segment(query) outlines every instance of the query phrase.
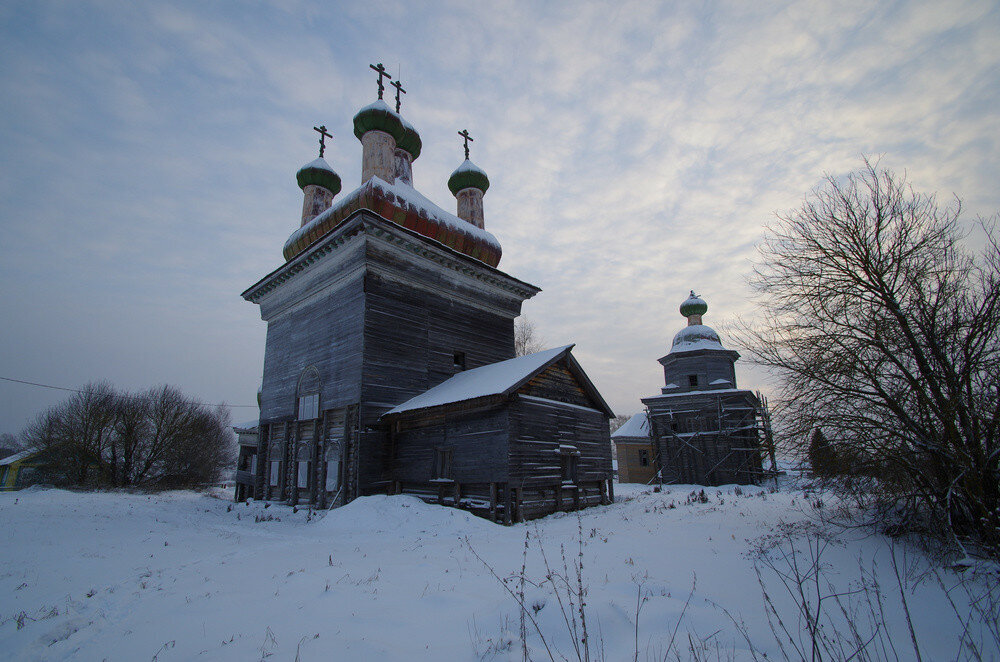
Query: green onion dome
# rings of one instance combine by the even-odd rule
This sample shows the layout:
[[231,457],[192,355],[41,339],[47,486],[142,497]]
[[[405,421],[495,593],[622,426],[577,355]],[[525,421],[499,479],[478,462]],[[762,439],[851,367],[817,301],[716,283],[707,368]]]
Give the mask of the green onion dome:
[[357,138],[361,140],[363,135],[372,130],[380,130],[392,136],[398,145],[404,138],[405,131],[401,119],[383,100],[379,100],[361,109],[353,118],[354,132]]
[[302,167],[296,174],[296,179],[299,187],[303,189],[309,185],[316,185],[326,189],[335,195],[341,190],[341,180],[339,176],[324,159],[320,157]]
[[485,193],[489,187],[489,180],[485,172],[467,159],[450,175],[448,182],[448,186],[452,193],[457,196],[460,191],[467,188],[476,188]]
[[703,315],[707,312],[708,308],[707,304],[704,300],[697,296],[691,290],[689,298],[682,303],[679,310],[682,316],[688,317],[692,315]]
[[404,119],[400,118],[404,131],[402,139],[397,141],[397,148],[402,149],[410,154],[412,160],[416,160],[420,155],[422,147],[422,141],[416,129],[408,122]]

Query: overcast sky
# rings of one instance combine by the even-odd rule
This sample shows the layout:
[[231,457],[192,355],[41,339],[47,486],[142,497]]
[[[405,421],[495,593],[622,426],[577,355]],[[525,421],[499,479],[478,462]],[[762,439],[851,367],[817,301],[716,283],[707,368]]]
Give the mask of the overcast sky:
[[[1000,9],[992,2],[471,2],[240,2],[7,2],[0,4],[0,307],[0,376],[73,388],[100,378],[131,390],[167,382],[204,401],[252,406],[261,377],[265,331],[257,310],[239,292],[282,263],[281,247],[301,217],[301,195],[293,174],[317,153],[314,125],[325,123],[335,136],[326,156],[350,190],[359,185],[361,149],[350,128],[353,114],[376,97],[372,63],[381,62],[405,84],[403,114],[421,133],[425,149],[414,165],[415,186],[444,209],[455,210],[446,177],[462,160],[461,128],[473,134],[472,157],[493,183],[485,198],[486,225],[504,245],[500,269],[544,289],[523,308],[548,346],[577,343],[576,356],[617,413],[632,413],[663,385],[659,359],[685,321],[676,309],[692,288],[710,303],[705,322],[718,328],[755,310],[746,280],[763,228],[777,212],[794,208],[825,173],[840,174],[857,167],[862,154],[882,155],[882,164],[906,173],[916,189],[963,198],[968,222],[1000,210]],[[0,432],[17,432],[35,414],[67,396],[63,393],[0,381]],[[761,376],[744,366],[738,373],[742,387],[764,386]],[[256,418],[255,409],[234,410],[236,423]]]

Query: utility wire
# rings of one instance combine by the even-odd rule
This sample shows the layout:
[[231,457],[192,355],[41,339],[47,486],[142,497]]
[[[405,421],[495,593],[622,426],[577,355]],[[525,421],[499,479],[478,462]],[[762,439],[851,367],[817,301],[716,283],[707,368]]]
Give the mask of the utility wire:
[[[4,377],[0,377],[0,380],[21,384],[62,391],[77,393],[85,393],[86,391],[79,389],[70,388],[44,384],[27,381]],[[210,403],[206,403],[194,401],[188,401],[190,404],[213,407],[242,408],[257,408],[257,405],[237,405]]]

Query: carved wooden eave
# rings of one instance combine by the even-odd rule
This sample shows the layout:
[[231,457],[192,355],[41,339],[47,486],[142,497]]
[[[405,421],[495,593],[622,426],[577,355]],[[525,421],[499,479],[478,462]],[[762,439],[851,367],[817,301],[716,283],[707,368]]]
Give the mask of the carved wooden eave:
[[515,278],[499,270],[436,241],[388,220],[368,209],[359,209],[320,240],[316,242],[308,249],[273,271],[243,292],[241,296],[248,301],[257,304],[268,294],[286,283],[329,254],[337,251],[357,237],[368,236],[392,245],[398,248],[431,261],[466,278],[472,278],[524,300],[540,292],[540,288]]

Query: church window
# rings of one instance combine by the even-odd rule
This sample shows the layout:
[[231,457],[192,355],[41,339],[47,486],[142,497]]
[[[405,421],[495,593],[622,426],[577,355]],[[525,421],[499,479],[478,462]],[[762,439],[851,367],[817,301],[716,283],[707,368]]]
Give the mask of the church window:
[[315,366],[308,366],[300,375],[296,391],[297,395],[297,420],[311,420],[319,417],[319,395],[321,388],[321,382],[319,372]]
[[432,479],[453,479],[452,468],[452,457],[453,449],[447,448],[435,448],[433,472]]
[[689,386],[694,387],[698,386],[698,376],[696,375],[688,375]]
[[278,484],[278,479],[280,471],[280,461],[270,461],[269,484],[272,487],[276,487]]
[[460,371],[464,371],[466,368],[466,357],[464,352],[455,352],[453,360],[454,368]]
[[649,467],[649,451],[645,449],[641,449],[638,451],[639,457],[639,462],[640,466],[645,467]]
[[319,393],[313,393],[299,397],[298,410],[298,420],[306,420],[318,418],[319,414]]
[[298,463],[297,482],[298,489],[308,489],[309,465],[309,461],[299,461]]

